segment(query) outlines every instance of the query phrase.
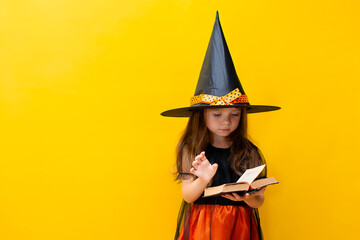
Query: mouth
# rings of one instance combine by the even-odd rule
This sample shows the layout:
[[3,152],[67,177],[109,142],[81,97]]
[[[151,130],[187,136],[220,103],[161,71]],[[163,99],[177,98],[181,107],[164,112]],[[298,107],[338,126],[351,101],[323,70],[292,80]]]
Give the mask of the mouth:
[[230,130],[228,129],[220,129],[220,131],[224,131],[225,132]]

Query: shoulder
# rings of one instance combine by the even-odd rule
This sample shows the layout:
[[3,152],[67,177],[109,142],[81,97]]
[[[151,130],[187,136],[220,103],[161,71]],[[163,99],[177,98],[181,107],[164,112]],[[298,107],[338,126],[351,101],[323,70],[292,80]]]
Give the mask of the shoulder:
[[255,156],[254,155],[260,158],[262,158],[262,153],[260,149],[252,142],[249,139],[249,151],[250,155],[251,155]]
[[181,154],[182,161],[187,160],[188,160],[190,151],[189,152],[189,148],[187,144],[183,144],[185,145],[182,145],[181,149],[179,149],[179,151]]
[[183,145],[181,149],[179,149],[179,153],[178,157],[179,162],[178,167],[178,178],[182,178],[186,177],[190,175],[192,176],[192,174],[190,172],[191,165],[192,161],[191,160],[191,156],[187,145]]
[[258,166],[261,165],[266,164],[266,162],[262,152],[253,142],[249,141],[250,146],[249,153],[250,157],[254,160],[253,161],[254,166]]
[[252,149],[259,150],[259,149],[252,141],[248,140],[249,144]]
[[250,141],[249,141],[251,145],[253,150],[252,151],[252,158],[253,156],[255,166],[265,165],[265,169],[262,171],[258,177],[259,178],[267,177],[267,165],[264,157],[261,151],[255,144]]
[[254,144],[254,143],[249,140],[250,148],[251,150],[258,154],[262,157],[263,153],[262,155],[262,152],[259,147]]

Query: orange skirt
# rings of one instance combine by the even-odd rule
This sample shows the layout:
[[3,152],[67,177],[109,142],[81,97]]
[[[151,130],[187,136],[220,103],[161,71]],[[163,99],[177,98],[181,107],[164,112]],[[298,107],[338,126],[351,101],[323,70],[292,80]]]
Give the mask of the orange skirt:
[[[178,240],[183,240],[185,235],[187,235],[184,239],[194,240],[238,240],[259,240],[259,235],[258,228],[254,216],[250,207],[246,205],[244,206],[222,205],[211,205],[193,204],[190,210],[190,214],[188,214],[179,236]],[[184,227],[190,229],[184,231]]]

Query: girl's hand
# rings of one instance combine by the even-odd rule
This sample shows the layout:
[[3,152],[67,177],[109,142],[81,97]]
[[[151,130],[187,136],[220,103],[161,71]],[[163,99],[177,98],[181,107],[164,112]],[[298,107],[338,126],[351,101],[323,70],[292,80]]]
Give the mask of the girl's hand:
[[211,164],[205,156],[205,152],[204,151],[199,154],[199,155],[195,157],[195,159],[192,164],[193,167],[190,170],[191,173],[195,175],[200,179],[206,182],[208,184],[215,174],[217,170],[218,166],[215,162],[215,164]]
[[222,197],[224,197],[230,200],[235,201],[244,201],[249,200],[253,198],[258,196],[262,196],[266,188],[266,186],[265,186],[256,191],[251,193],[247,193],[243,195],[240,195],[236,193],[231,193],[222,195]]

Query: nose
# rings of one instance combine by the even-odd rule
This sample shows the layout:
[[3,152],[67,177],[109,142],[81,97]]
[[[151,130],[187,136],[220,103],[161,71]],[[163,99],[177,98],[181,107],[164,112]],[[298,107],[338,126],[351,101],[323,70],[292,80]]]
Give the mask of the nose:
[[225,116],[224,114],[223,121],[224,124],[229,124],[231,120],[231,115],[230,114],[226,114]]

